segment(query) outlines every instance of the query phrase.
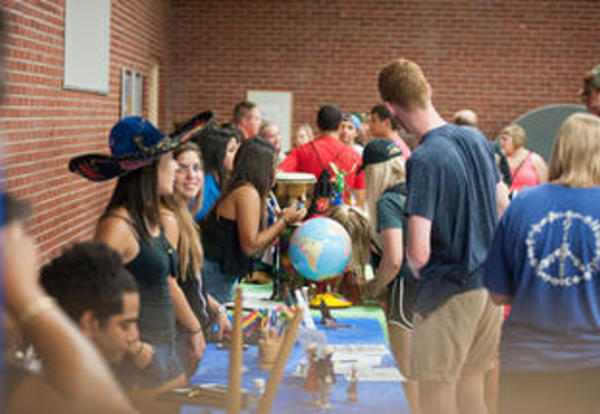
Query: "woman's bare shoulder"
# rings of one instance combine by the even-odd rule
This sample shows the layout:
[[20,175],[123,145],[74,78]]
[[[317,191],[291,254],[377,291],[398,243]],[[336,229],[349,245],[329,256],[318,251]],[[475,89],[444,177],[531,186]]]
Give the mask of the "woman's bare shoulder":
[[249,184],[245,184],[235,189],[231,194],[233,197],[250,198],[259,198],[259,194],[255,187]]
[[118,208],[110,211],[100,219],[95,232],[94,240],[104,243],[118,252],[126,264],[137,253],[138,245],[137,239],[131,218],[125,209]]

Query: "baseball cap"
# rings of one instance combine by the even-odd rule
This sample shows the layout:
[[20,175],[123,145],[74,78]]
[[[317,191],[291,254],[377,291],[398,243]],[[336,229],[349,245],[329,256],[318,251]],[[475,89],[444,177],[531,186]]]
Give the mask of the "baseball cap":
[[366,166],[383,162],[402,155],[402,151],[392,140],[384,138],[377,138],[370,141],[363,151],[362,160],[362,164],[359,169],[358,172],[362,171]]

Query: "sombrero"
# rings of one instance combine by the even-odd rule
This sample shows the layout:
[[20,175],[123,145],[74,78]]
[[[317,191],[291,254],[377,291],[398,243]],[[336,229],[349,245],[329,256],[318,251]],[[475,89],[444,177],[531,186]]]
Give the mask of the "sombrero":
[[103,181],[118,177],[130,171],[149,165],[163,154],[173,150],[186,141],[193,135],[199,132],[206,123],[211,120],[213,115],[211,111],[205,111],[185,122],[169,135],[165,135],[156,128],[152,123],[145,119],[137,116],[126,117],[117,122],[110,132],[109,139],[110,155],[102,154],[85,154],[72,158],[69,162],[69,170],[92,181]]

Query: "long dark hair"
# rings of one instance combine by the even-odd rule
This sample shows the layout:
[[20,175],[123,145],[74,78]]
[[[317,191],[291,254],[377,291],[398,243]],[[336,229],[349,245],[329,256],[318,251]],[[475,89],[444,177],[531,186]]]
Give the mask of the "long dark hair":
[[243,185],[249,184],[256,188],[263,202],[268,195],[274,180],[274,169],[275,155],[273,146],[265,140],[259,137],[255,137],[244,141],[239,148],[235,157],[233,171],[229,180],[216,205],[236,189]]
[[238,140],[231,130],[214,125],[211,125],[201,131],[199,135],[192,138],[200,147],[202,155],[202,160],[204,164],[204,171],[217,174],[219,185],[222,189],[224,182],[223,160],[226,154],[228,143],[233,139]]
[[132,171],[123,176],[119,177],[110,200],[104,214],[100,220],[104,219],[114,208],[123,207],[128,211],[138,236],[148,242],[152,239],[147,226],[155,226],[160,225],[159,210],[159,200],[157,188],[158,184],[157,159],[152,164]]

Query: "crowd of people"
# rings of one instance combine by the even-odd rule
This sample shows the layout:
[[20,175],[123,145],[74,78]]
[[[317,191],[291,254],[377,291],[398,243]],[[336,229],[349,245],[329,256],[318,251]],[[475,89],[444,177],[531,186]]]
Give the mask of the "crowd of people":
[[110,133],[110,155],[84,154],[70,159],[69,170],[91,181],[116,180],[113,193],[97,223],[93,240],[76,243],[37,270],[34,241],[27,231],[28,204],[2,192],[1,224],[5,333],[3,410],[16,413],[44,409],[54,412],[167,412],[174,407],[155,401],[156,394],[185,384],[201,363],[208,341],[226,338],[232,330],[224,304],[232,299],[235,286],[251,271],[254,262],[289,226],[304,221],[310,209],[297,203],[279,207],[272,193],[278,171],[311,173],[320,180],[342,178],[342,222],[359,222],[364,241],[354,245],[360,267],[370,260],[376,276],[362,285],[363,295],[381,301],[388,323],[390,347],[407,382],[403,385],[413,414],[573,412],[588,413],[600,411],[600,398],[594,392],[600,377],[600,64],[585,76],[581,96],[589,112],[570,115],[558,132],[548,166],[540,155],[526,149],[526,132],[517,124],[504,127],[494,145],[477,128],[477,115],[471,110],[457,111],[451,124],[442,118],[432,102],[432,89],[419,65],[407,59],[396,59],[381,69],[377,80],[381,101],[367,113],[343,113],[336,105],[324,104],[316,114],[317,135],[307,123],[297,127],[286,154],[278,124],[263,121],[258,106],[245,100],[234,107],[231,123],[218,123],[210,111],[202,112],[167,135],[142,117],[126,117],[115,124]]

